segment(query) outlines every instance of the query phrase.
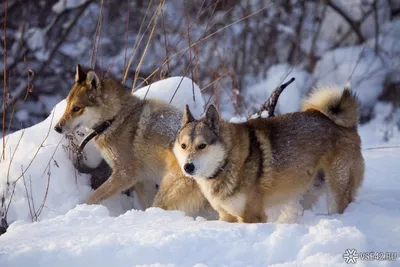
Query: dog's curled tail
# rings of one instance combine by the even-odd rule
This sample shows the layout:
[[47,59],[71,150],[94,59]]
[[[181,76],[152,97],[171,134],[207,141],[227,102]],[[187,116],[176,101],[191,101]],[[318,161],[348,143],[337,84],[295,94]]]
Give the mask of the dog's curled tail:
[[351,91],[349,86],[346,86],[344,90],[341,90],[337,88],[319,88],[314,91],[303,103],[303,111],[314,109],[319,111],[325,115],[333,121],[338,125],[345,127],[354,127],[357,125],[359,117],[359,102],[357,97],[354,92]]

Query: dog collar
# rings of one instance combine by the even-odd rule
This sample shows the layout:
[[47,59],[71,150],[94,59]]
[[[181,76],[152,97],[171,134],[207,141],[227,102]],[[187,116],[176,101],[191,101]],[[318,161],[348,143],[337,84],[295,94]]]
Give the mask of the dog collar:
[[212,176],[208,177],[208,179],[213,179],[217,177],[220,173],[222,171],[223,171],[228,163],[228,161],[226,158],[223,164]]
[[90,140],[96,136],[101,134],[109,128],[114,120],[114,119],[109,120],[105,121],[99,125],[92,128],[94,130],[83,139],[78,148],[78,153],[82,153],[83,150],[86,145]]

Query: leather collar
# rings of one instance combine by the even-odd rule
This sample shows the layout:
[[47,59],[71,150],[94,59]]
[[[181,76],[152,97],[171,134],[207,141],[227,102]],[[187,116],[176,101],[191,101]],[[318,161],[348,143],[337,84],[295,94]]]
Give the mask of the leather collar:
[[219,167],[213,175],[209,177],[206,178],[211,179],[213,179],[217,177],[221,172],[222,171],[224,171],[227,164],[228,164],[228,160],[226,159],[225,158],[223,165],[222,163],[221,167]]
[[111,119],[111,120],[104,121],[103,123],[92,128],[93,130],[93,132],[92,132],[85,137],[80,144],[78,149],[78,153],[82,153],[83,150],[87,143],[96,136],[100,135],[110,127],[114,120],[115,119]]

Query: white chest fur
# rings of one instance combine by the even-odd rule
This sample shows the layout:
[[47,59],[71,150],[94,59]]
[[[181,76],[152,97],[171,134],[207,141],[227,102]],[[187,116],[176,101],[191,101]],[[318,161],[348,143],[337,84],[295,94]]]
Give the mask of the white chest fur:
[[237,193],[230,197],[224,198],[223,199],[218,196],[214,195],[211,190],[212,183],[213,181],[206,179],[196,179],[197,182],[203,194],[208,200],[214,209],[218,210],[222,209],[234,216],[242,217],[245,210],[246,202],[246,195],[242,193]]

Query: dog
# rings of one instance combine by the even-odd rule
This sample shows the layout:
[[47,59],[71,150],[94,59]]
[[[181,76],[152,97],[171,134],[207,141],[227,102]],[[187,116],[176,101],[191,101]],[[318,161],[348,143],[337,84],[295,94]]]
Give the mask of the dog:
[[[71,133],[79,127],[98,130],[97,135],[94,139],[95,144],[112,170],[111,176],[88,197],[86,204],[96,204],[115,195],[120,192],[134,187],[140,203],[143,208],[151,207],[158,189],[156,185],[159,185],[166,169],[168,155],[172,155],[172,147],[176,137],[182,117],[182,112],[176,108],[161,101],[153,100],[143,100],[133,95],[114,80],[109,78],[100,78],[92,69],[85,73],[78,64],[76,68],[75,82],[66,100],[67,104],[65,112],[54,128],[58,133],[63,134]],[[183,197],[175,208],[189,213],[195,213],[206,207],[208,202],[202,195],[196,183],[185,177],[181,171],[178,175],[187,180],[185,191],[192,195],[196,195],[196,190],[202,205],[193,206],[187,205]]]
[[291,199],[302,197],[309,207],[319,198],[310,188],[326,188],[328,192],[328,214],[343,213],[349,203],[353,201],[357,191],[363,181],[364,171],[364,162],[361,152],[361,141],[357,131],[359,112],[359,103],[357,97],[349,89],[339,90],[332,88],[322,88],[316,90],[304,101],[302,111],[269,118],[257,118],[241,123],[230,123],[220,119],[217,109],[212,105],[207,109],[205,117],[201,119],[195,119],[186,105],[182,122],[173,150],[179,167],[185,175],[194,179],[197,183],[202,193],[218,213],[220,220],[231,222],[243,222],[254,223],[267,221],[266,209],[275,205],[286,203]]

